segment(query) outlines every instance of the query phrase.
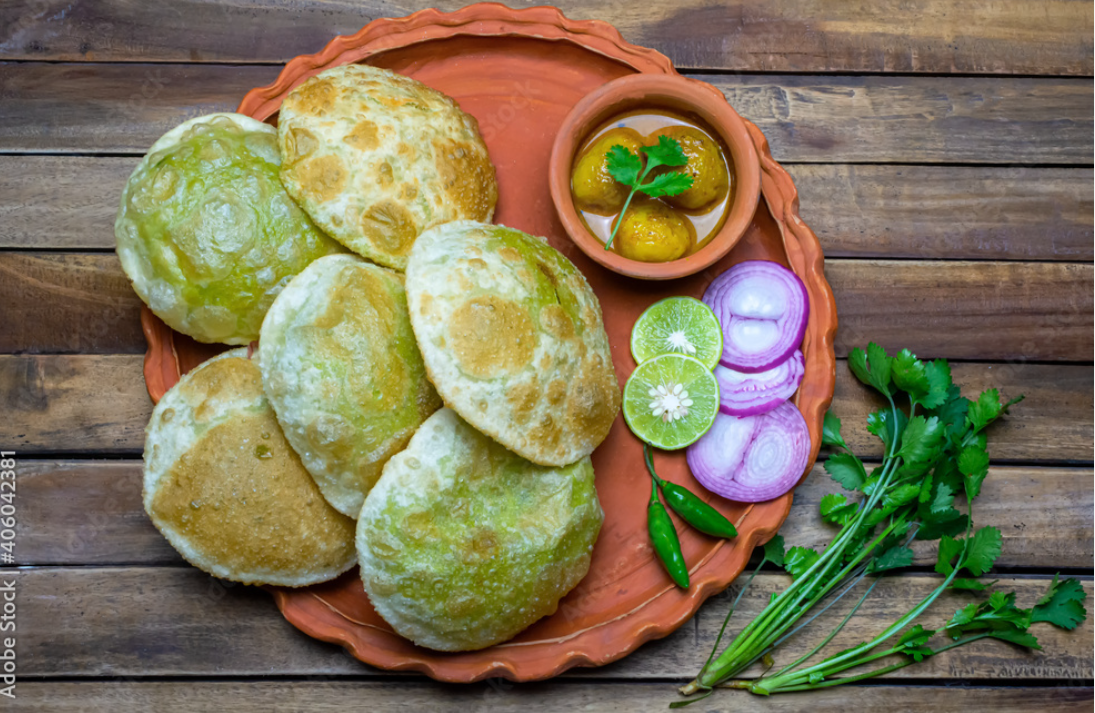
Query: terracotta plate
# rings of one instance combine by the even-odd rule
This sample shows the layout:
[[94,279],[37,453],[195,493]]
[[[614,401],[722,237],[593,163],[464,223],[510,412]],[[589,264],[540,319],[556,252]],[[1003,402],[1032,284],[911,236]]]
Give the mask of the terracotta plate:
[[[763,168],[763,199],[745,239],[725,258],[704,273],[677,281],[654,283],[630,280],[597,266],[570,242],[555,216],[548,188],[548,160],[555,132],[578,99],[605,82],[631,72],[674,73],[671,62],[659,53],[627,44],[613,27],[598,21],[572,22],[552,7],[515,11],[490,3],[448,14],[428,10],[397,20],[377,20],[352,37],[337,37],[320,54],[293,59],[273,85],[249,92],[239,111],[273,123],[282,99],[291,88],[324,68],[361,60],[411,76],[452,96],[479,121],[501,184],[496,221],[544,237],[582,269],[601,301],[621,387],[635,365],[628,350],[631,324],[650,303],[673,294],[700,296],[713,278],[735,262],[759,257],[787,264],[803,279],[810,293],[811,313],[804,344],[806,375],[795,400],[809,424],[813,445],[811,466],[819,448],[822,417],[832,398],[835,377],[832,339],[837,324],[833,298],[822,271],[823,257],[816,237],[797,215],[797,195],[789,175],[773,160],[763,135],[750,124]],[[646,535],[646,506],[650,484],[642,462],[641,446],[619,418],[605,443],[593,454],[597,486],[606,517],[587,578],[561,603],[557,612],[532,626],[515,639],[479,652],[445,654],[419,648],[395,634],[373,610],[354,571],[331,583],[304,589],[271,589],[284,617],[309,635],[346,646],[360,660],[385,669],[420,671],[440,680],[464,682],[499,676],[516,680],[546,679],[574,666],[600,665],[621,658],[646,641],[666,636],[691,617],[705,599],[723,590],[742,570],[753,548],[773,536],[789,512],[791,495],[753,506],[709,497],[738,526],[736,541],[716,541],[683,526],[679,528],[693,583],[688,592],[676,589],[655,559]],[[173,333],[148,312],[143,319],[150,344],[145,373],[152,397],[157,398],[185,371],[209,356],[211,350]],[[689,474],[682,452],[656,458],[662,476],[703,492]]]

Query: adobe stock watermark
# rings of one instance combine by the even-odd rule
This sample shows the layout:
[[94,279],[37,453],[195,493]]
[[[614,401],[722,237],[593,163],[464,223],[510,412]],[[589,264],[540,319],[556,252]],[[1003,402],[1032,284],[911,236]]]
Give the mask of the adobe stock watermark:
[[[0,579],[0,645],[0,680],[2,684],[0,695],[14,699],[17,667],[16,658],[16,579],[5,576]],[[0,559],[6,567],[15,563],[14,548],[16,517],[15,494],[16,490],[15,451],[0,451]]]

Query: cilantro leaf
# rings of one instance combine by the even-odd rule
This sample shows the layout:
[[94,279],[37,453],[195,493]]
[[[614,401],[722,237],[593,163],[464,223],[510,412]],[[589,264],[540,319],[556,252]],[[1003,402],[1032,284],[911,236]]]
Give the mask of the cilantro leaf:
[[934,415],[946,426],[947,439],[955,443],[966,429],[966,421],[967,411],[970,403],[968,399],[961,397],[958,387],[952,385],[947,389],[946,400],[939,406],[930,412]]
[[892,361],[883,348],[875,343],[870,341],[866,353],[860,348],[854,348],[849,352],[848,359],[849,366],[857,378],[863,383],[874,388],[888,397],[893,393],[890,386],[892,369]]
[[937,558],[937,562],[935,566],[935,571],[940,574],[946,576],[951,574],[954,569],[953,560],[962,553],[965,543],[961,540],[957,540],[949,536],[943,536],[940,540],[938,547]]
[[937,515],[947,513],[953,510],[954,494],[952,490],[945,483],[941,483],[937,486],[935,494],[931,499],[929,506],[929,511],[933,514]]
[[929,386],[928,393],[918,401],[926,408],[931,409],[937,408],[947,402],[950,395],[950,390],[952,386],[952,379],[949,364],[945,359],[937,359],[925,365],[925,373]]
[[[907,416],[900,410],[883,409],[867,415],[868,431],[883,441],[886,455],[891,452],[893,443],[900,438],[908,422]],[[896,424],[894,415],[896,412]]]
[[895,648],[902,648],[903,652],[912,657],[915,661],[920,662],[926,657],[936,653],[930,647],[926,646],[927,641],[933,637],[936,632],[932,630],[925,630],[922,626],[918,624],[903,634]]
[[957,461],[958,469],[965,477],[965,488],[967,496],[971,500],[979,495],[983,481],[987,477],[990,458],[987,452],[978,445],[973,445],[964,449],[959,453]]
[[920,397],[927,395],[930,389],[930,384],[926,375],[925,365],[907,349],[903,349],[892,359],[892,373],[893,383],[900,389],[908,393],[914,402],[919,402]]
[[879,572],[911,565],[913,561],[914,555],[912,550],[903,546],[897,546],[889,549],[880,555],[874,558],[870,563],[868,572]]
[[967,423],[974,433],[978,433],[1001,415],[1003,408],[999,396],[998,389],[990,388],[981,393],[977,401],[970,403],[967,412]]
[[983,582],[977,579],[959,578],[955,578],[951,583],[949,588],[955,590],[984,591],[995,584],[1000,580],[995,580],[991,582]]
[[1039,650],[1042,648],[1035,637],[1027,631],[1018,629],[1002,629],[989,632],[989,636],[1028,648]]
[[680,145],[676,140],[664,135],[659,135],[658,144],[641,149],[648,159],[648,169],[659,166],[668,166],[672,167],[685,166],[689,160]]
[[945,536],[952,537],[966,530],[968,519],[966,515],[960,513],[953,509],[945,513],[935,516],[931,520],[923,522],[917,533],[917,540],[928,541],[938,539]]
[[862,488],[867,479],[867,475],[862,461],[851,453],[838,453],[829,457],[824,464],[824,468],[834,480],[848,490],[854,491]]
[[854,502],[849,502],[843,494],[826,494],[820,501],[820,514],[825,521],[843,526],[855,518],[859,506]]
[[822,446],[838,446],[845,449],[849,449],[841,434],[842,421],[830,411],[827,411],[823,419]]
[[915,646],[921,645],[925,643],[934,636],[936,632],[932,630],[925,630],[919,623],[912,628],[904,633],[900,638],[898,642],[898,646],[909,644]]
[[776,535],[764,545],[764,556],[767,560],[780,567],[784,566],[785,550],[784,538],[780,535]]
[[606,155],[607,159],[606,166],[611,176],[624,185],[631,186],[638,182],[640,173],[643,167],[640,157],[622,145],[613,145]]
[[938,455],[942,442],[944,431],[937,418],[933,416],[926,419],[918,415],[909,420],[901,439],[901,446],[897,454],[909,462],[916,463],[928,462]]
[[692,176],[678,171],[672,171],[657,175],[649,181],[638,185],[638,190],[653,198],[677,195],[692,187],[693,181]]
[[1087,611],[1083,605],[1087,595],[1081,583],[1075,579],[1066,579],[1059,582],[1056,574],[1046,593],[1033,608],[1031,622],[1048,622],[1063,629],[1072,630],[1085,620]]
[[881,392],[888,395],[893,393],[890,386],[892,371],[892,359],[888,355],[884,348],[873,342],[869,342],[867,350],[867,357],[872,379],[872,385]]
[[785,571],[795,579],[817,562],[820,557],[819,553],[812,549],[804,547],[794,547],[787,551],[783,565]]
[[987,526],[976,531],[969,542],[963,562],[963,567],[976,576],[980,576],[990,569],[1002,550],[1002,534],[998,528]]

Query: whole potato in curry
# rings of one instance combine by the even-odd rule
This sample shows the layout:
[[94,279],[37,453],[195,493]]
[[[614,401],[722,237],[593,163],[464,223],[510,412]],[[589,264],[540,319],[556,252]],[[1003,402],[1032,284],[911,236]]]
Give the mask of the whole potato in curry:
[[576,207],[580,210],[602,215],[611,215],[621,209],[629,192],[629,188],[616,181],[609,172],[606,155],[613,146],[620,145],[632,152],[642,156],[639,152],[644,145],[642,136],[635,129],[624,127],[617,127],[606,132],[589,146],[574,165],[572,176],[572,194]]
[[659,135],[677,140],[688,159],[688,163],[685,167],[670,169],[685,172],[693,177],[692,187],[674,196],[667,196],[663,199],[674,206],[687,210],[699,210],[724,197],[729,189],[729,175],[722,151],[716,142],[697,128],[677,125],[660,129],[649,136],[647,140],[647,146],[657,144]]
[[672,208],[657,200],[640,200],[632,203],[624,215],[614,242],[617,251],[625,258],[645,262],[667,262],[681,258],[689,251],[693,241],[693,229],[689,221]]

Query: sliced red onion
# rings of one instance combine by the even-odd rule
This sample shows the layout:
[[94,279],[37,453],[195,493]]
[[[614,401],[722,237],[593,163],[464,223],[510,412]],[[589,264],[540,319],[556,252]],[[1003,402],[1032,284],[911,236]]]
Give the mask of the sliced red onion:
[[801,345],[808,319],[808,294],[802,281],[791,271],[774,262],[756,260],[743,262],[728,269],[713,281],[702,299],[714,312],[722,325],[724,336],[724,349],[720,361],[725,366],[744,373],[758,373],[771,369],[787,359]]
[[804,376],[804,360],[801,350],[796,350],[786,361],[766,371],[753,374],[740,372],[721,365],[716,366],[714,373],[718,381],[720,392],[720,412],[733,416],[754,416],[766,413],[774,409],[794,394]]
[[728,499],[743,502],[760,502],[773,499],[791,490],[803,476],[808,461],[811,445],[809,433],[804,418],[794,405],[785,402],[771,411],[759,416],[737,417],[720,413],[707,433],[687,449],[686,457],[693,476],[707,489]]

